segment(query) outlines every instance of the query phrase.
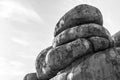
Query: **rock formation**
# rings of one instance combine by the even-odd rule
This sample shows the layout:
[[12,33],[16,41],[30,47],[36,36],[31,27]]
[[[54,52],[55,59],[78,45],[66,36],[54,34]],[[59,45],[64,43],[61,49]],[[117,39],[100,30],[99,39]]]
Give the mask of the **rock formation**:
[[112,36],[111,35],[107,29],[103,26],[103,18],[101,13],[100,10],[95,7],[86,4],[82,4],[75,7],[69,11],[60,19],[56,25],[55,29],[54,36],[53,44],[40,52],[37,57],[36,60],[36,72],[34,73],[30,73],[25,76],[24,80],[120,80],[120,32],[119,32]]

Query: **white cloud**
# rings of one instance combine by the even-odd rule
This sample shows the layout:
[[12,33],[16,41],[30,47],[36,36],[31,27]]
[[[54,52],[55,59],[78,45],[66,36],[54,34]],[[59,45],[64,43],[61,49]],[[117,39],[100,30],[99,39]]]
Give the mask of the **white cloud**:
[[14,1],[0,1],[0,18],[5,19],[9,19],[13,21],[26,22],[30,20],[35,21],[33,22],[44,23],[42,19],[37,13],[37,11],[36,13],[33,9],[27,8],[19,3]]
[[19,38],[15,38],[15,37],[11,39],[12,41],[16,43],[21,45],[26,46],[30,45],[30,42],[26,40]]
[[28,59],[35,59],[37,57],[32,55],[27,55],[23,54],[25,55],[20,55],[21,58]]
[[23,76],[25,73],[22,69],[24,65],[24,64],[18,61],[12,61],[7,59],[3,57],[0,57],[0,79],[3,80],[8,80],[8,76],[9,78],[9,80],[10,80],[16,76]]
[[24,52],[19,52],[19,55],[18,56],[22,58],[20,59],[28,59],[32,60],[36,58],[36,56],[31,54],[29,54],[29,55]]

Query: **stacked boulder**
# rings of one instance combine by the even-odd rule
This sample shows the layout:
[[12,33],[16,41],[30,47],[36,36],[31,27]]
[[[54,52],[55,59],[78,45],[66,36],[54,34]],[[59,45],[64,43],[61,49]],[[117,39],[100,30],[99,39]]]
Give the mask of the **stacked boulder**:
[[118,52],[120,56],[120,31],[117,32],[117,33],[112,36],[112,37],[114,40],[114,44],[116,48],[116,49]]
[[37,57],[36,62],[36,73],[32,73],[28,74],[25,76],[24,80],[120,80],[120,64],[119,59],[120,61],[120,56],[118,50],[116,49],[115,36],[111,37],[111,36],[108,30],[104,27],[103,26],[103,18],[101,12],[95,7],[86,4],[82,4],[75,7],[66,13],[58,22],[55,28],[53,44],[49,47],[41,51]]

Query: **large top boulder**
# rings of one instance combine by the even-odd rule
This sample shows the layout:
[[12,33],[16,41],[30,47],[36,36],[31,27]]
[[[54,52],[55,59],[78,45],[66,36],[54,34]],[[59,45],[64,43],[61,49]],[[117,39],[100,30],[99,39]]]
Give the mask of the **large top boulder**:
[[101,13],[100,10],[95,7],[85,4],[81,4],[83,5],[79,5],[75,7],[66,13],[58,22],[55,28],[54,36],[58,35],[59,33],[68,28],[69,28],[79,25],[89,23],[95,23],[101,25],[103,25],[103,18]]

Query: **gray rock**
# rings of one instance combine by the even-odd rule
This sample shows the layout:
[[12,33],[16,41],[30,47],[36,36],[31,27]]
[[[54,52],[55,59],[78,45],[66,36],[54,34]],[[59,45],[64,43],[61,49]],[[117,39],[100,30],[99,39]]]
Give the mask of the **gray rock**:
[[76,26],[83,24],[91,23],[95,23],[101,25],[103,25],[103,18],[101,13],[98,8],[85,4],[81,4],[83,5],[79,5],[75,7],[66,13],[58,22],[55,28],[54,36],[56,36],[60,33],[66,29]]
[[120,47],[116,47],[116,49],[119,55],[120,55]]
[[103,50],[107,49],[107,47],[108,49],[110,45],[110,41],[109,40],[105,38],[99,37],[95,36],[97,37],[93,37],[89,38],[89,40],[92,44],[94,51],[94,52],[98,51],[96,52]]
[[26,75],[23,80],[38,80],[36,73],[30,73]]
[[70,64],[72,63],[72,61],[81,56],[93,51],[90,49],[92,48],[90,42],[85,39],[81,39],[83,38],[79,39],[78,39],[74,41],[58,47],[54,48],[48,48],[42,51],[38,56],[36,60],[36,69],[38,78],[43,80],[45,79],[49,79],[53,77],[62,69],[66,67]]
[[36,60],[36,66],[37,74],[39,79],[49,79],[53,77],[61,70],[69,66],[72,62],[78,58],[80,58],[87,55],[87,54],[94,53],[93,51],[98,51],[103,50],[109,48],[110,41],[108,39],[100,37],[92,37],[88,39],[89,40],[82,38],[80,38],[71,42],[65,44],[54,48],[51,48],[51,47],[44,50],[39,54]]
[[118,32],[112,36],[114,40],[114,44],[116,47],[120,47],[120,31]]
[[89,40],[83,39],[85,38],[80,38],[72,42],[68,43],[64,45],[59,46],[50,50],[50,51],[46,56],[46,62],[53,70],[60,69],[64,68],[65,67],[75,59],[78,57],[83,56],[84,56],[88,53],[95,51],[95,52],[97,51],[104,50],[108,48],[109,48],[110,43],[109,40],[105,39],[107,38],[97,37],[93,37],[89,38]]
[[69,43],[68,43],[64,45],[62,45],[58,47],[51,49],[46,56],[46,64],[53,70],[60,70],[66,67],[70,64],[72,63],[72,61],[79,57],[80,57],[87,54],[87,53],[91,53],[92,51],[91,43],[87,40],[83,38],[79,38],[81,39],[78,39]]
[[[51,46],[45,49],[40,52],[36,59],[36,66],[35,64],[36,68],[37,76],[40,80],[46,80],[50,78],[50,77],[54,75],[52,74],[47,74],[49,73],[49,69],[47,68],[46,67],[45,58],[49,50],[53,48]],[[47,69],[44,69],[45,68]]]
[[36,62],[36,73],[31,73],[27,74],[24,78],[24,80],[120,80],[120,32],[116,33],[112,38],[111,36],[107,29],[102,26],[103,24],[103,18],[101,12],[96,8],[92,6],[86,4],[82,4],[77,6],[66,13],[58,22],[55,28],[53,45],[41,51],[37,57]]
[[111,39],[110,36],[111,36],[109,32],[108,33],[107,29],[97,24],[91,23],[90,24],[86,24],[77,26],[72,28],[67,29],[62,32],[54,38],[53,47],[60,46],[61,45],[69,42],[79,38],[89,38],[95,36],[102,37],[110,40]]
[[52,80],[68,80],[67,77],[68,72],[64,72],[64,73],[59,74],[53,78],[49,79]]
[[58,75],[51,79],[49,80],[120,80],[120,56],[117,52],[116,49],[112,48],[110,49],[106,49],[108,50],[98,52],[92,55],[85,59],[81,60],[82,59],[78,60],[72,64],[69,68],[58,74]]

